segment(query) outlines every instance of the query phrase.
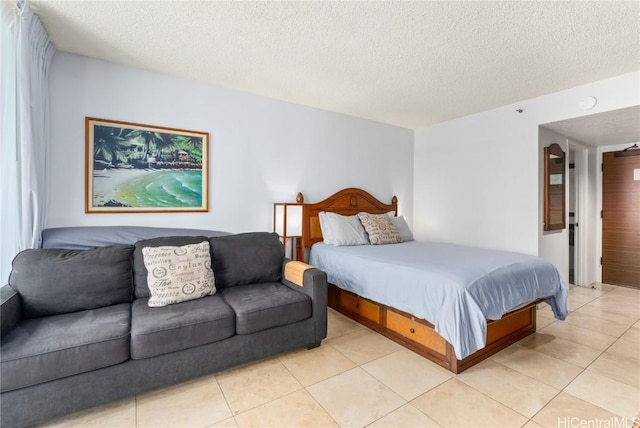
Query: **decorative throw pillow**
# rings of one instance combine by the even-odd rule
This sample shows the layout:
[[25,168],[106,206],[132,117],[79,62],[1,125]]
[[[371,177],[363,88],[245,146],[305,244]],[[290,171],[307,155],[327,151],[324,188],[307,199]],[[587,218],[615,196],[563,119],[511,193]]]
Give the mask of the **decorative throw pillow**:
[[319,217],[320,225],[324,243],[330,245],[341,246],[365,245],[369,244],[366,233],[361,223],[356,215],[350,216],[344,216],[339,214],[328,212],[320,212]]
[[208,237],[203,235],[197,236],[175,236],[162,236],[154,238],[140,240],[135,243],[135,248],[133,254],[133,269],[134,291],[135,298],[139,299],[152,297],[148,285],[147,280],[149,273],[144,263],[144,257],[142,251],[143,248],[150,247],[173,246],[182,246],[190,244],[197,244],[205,241],[209,241]]
[[197,244],[178,246],[143,247],[142,251],[145,266],[148,272],[147,280],[151,296],[148,302],[148,307],[159,307],[196,299],[215,294],[216,290],[213,272],[211,268],[210,246],[208,240]]
[[390,217],[385,214],[371,214],[362,212],[364,213],[358,213],[357,215],[369,237],[369,240],[372,245],[399,243],[403,240],[402,239],[397,229],[393,224]]

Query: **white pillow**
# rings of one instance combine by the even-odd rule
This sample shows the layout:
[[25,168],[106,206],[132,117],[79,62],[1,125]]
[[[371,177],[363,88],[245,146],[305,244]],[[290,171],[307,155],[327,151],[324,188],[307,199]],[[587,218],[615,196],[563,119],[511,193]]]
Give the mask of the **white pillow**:
[[392,211],[387,213],[391,219],[393,224],[398,231],[401,237],[403,242],[411,241],[414,240],[413,234],[408,225],[404,216],[396,216],[394,211]]
[[340,246],[368,245],[369,241],[366,233],[360,221],[356,215],[350,216],[345,216],[334,213],[326,212],[319,212],[319,220],[324,242],[329,245]]
[[142,251],[144,263],[148,271],[147,280],[151,296],[148,302],[148,307],[159,307],[196,299],[215,294],[216,291],[213,272],[211,268],[211,262],[209,242],[204,240],[202,243],[177,246],[143,247]]

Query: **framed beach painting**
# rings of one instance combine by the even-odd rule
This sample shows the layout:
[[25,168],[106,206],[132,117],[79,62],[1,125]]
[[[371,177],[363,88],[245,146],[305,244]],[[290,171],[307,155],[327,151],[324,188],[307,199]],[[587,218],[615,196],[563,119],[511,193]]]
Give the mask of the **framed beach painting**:
[[185,212],[208,212],[208,133],[118,121],[86,117],[85,122],[86,165],[85,180],[85,213]]

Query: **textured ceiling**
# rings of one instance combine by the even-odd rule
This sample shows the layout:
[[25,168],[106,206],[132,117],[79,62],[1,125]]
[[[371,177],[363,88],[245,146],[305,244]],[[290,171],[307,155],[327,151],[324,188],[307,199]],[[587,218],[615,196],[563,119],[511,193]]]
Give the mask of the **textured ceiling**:
[[640,106],[633,107],[595,114],[546,124],[542,126],[564,136],[581,142],[593,147],[633,143],[640,142]]
[[229,88],[409,128],[420,127],[640,69],[640,1],[534,1],[329,2],[325,1],[278,2],[146,1],[39,1],[30,1],[57,49],[82,55],[174,75]]

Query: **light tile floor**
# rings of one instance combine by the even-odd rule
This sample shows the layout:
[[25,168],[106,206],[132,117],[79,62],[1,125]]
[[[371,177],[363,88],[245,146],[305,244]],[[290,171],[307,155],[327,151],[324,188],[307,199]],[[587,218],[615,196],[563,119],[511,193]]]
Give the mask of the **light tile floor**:
[[569,290],[569,316],[565,322],[555,321],[548,305],[539,305],[537,332],[459,375],[455,375],[329,309],[329,334],[321,347],[311,350],[302,349],[235,369],[69,416],[43,426],[52,427],[435,427],[524,427],[632,426],[634,417],[640,415],[640,290],[598,284],[595,288],[574,287]]

